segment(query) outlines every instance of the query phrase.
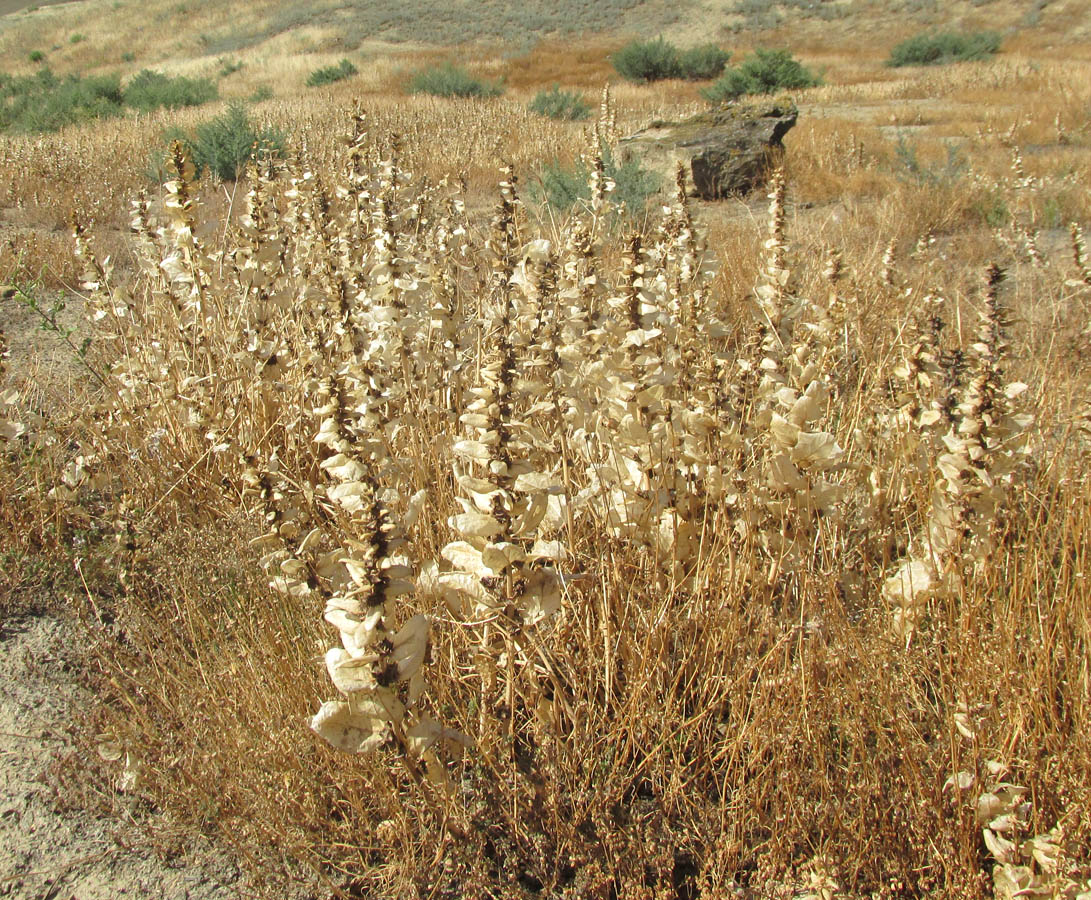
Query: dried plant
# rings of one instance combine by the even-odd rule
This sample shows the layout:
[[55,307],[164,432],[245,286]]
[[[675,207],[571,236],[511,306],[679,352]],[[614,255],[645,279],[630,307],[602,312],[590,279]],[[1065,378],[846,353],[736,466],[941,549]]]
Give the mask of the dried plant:
[[[108,595],[124,638],[103,637],[106,694],[117,703],[100,713],[141,765],[142,791],[190,821],[206,815],[270,870],[304,861],[329,878],[331,893],[420,896],[962,896],[1084,896],[1087,817],[1086,535],[1080,401],[1087,393],[1064,341],[1042,340],[1044,309],[1062,329],[1073,295],[1053,264],[989,268],[984,289],[967,289],[944,204],[919,185],[840,226],[816,228],[803,198],[824,159],[834,184],[882,177],[855,137],[848,151],[820,130],[770,185],[765,232],[721,223],[688,195],[682,174],[657,217],[619,231],[603,151],[645,106],[618,110],[607,94],[587,150],[592,200],[563,223],[540,229],[522,214],[517,174],[534,153],[520,146],[496,184],[479,151],[524,124],[538,151],[574,140],[504,104],[453,114],[421,105],[356,107],[339,127],[301,108],[305,137],[283,160],[255,160],[226,211],[175,146],[166,185],[130,203],[132,267],[105,258],[96,229],[76,223],[77,271],[91,321],[87,363],[99,374],[81,407],[39,442],[32,380],[5,376],[0,407],[6,466],[30,449],[50,458],[50,516],[111,533],[101,572],[123,572]],[[990,185],[1023,192],[1018,229],[1002,232],[1022,261],[1049,244],[1036,216],[1045,182],[1029,178],[1005,147]]]

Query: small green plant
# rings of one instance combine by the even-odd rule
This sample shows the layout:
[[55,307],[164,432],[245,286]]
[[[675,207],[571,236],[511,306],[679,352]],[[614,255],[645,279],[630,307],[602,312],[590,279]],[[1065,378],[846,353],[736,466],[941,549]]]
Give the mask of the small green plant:
[[[208,171],[224,181],[235,181],[249,160],[267,155],[283,156],[286,140],[284,133],[270,126],[259,127],[251,120],[246,105],[235,101],[219,116],[196,127],[191,136],[177,129],[168,132],[163,136],[168,144],[174,140],[180,140],[192,159],[198,176]],[[161,155],[149,167],[148,176],[157,178],[165,169]]]
[[712,80],[721,75],[730,58],[730,54],[713,44],[706,44],[681,51],[679,60],[682,76],[688,80]]
[[678,50],[676,46],[666,41],[661,36],[653,41],[633,41],[623,47],[611,57],[611,62],[617,73],[627,80],[640,83],[682,77],[682,69]]
[[245,64],[244,61],[222,57],[218,60],[219,68],[218,73],[220,78],[226,78],[244,68]]
[[45,57],[45,53],[40,50],[32,50],[28,55],[29,61],[33,63],[38,63],[44,61]]
[[1012,218],[1010,210],[1003,196],[996,192],[988,192],[976,200],[973,205],[975,211],[988,227],[996,229],[1008,225]]
[[263,84],[258,86],[248,99],[248,102],[255,104],[269,100],[274,98],[274,92],[271,86],[267,84]]
[[563,91],[555,84],[550,91],[540,91],[529,104],[530,111],[549,118],[558,120],[575,121],[587,119],[591,113],[591,107],[584,97],[577,92]]
[[[591,199],[590,170],[584,162],[566,166],[555,159],[542,165],[539,181],[529,185],[529,193],[532,199],[558,212],[566,213],[579,203],[586,203]],[[648,200],[660,188],[661,180],[659,176],[642,168],[637,160],[631,159],[619,166],[609,149],[603,149],[603,163],[606,176],[616,184],[610,195],[616,207],[630,217],[638,216],[645,210]]]
[[145,69],[132,78],[125,87],[123,97],[125,104],[143,112],[147,112],[159,108],[181,108],[199,105],[218,98],[218,89],[211,80],[202,78],[170,77],[158,72]]
[[123,62],[130,63],[134,62],[136,58],[136,54],[131,51],[127,51],[121,54],[121,59]]
[[70,44],[77,44],[82,42],[86,40],[86,35],[80,33],[76,33],[70,36]]
[[1061,227],[1065,219],[1061,204],[1056,195],[1045,199],[1041,219],[1043,226],[1052,229]]
[[338,64],[317,69],[311,72],[306,81],[306,85],[312,87],[325,85],[337,82],[358,74],[358,70],[347,58],[341,60]]
[[436,96],[485,99],[498,96],[504,91],[501,85],[477,78],[461,67],[448,62],[441,65],[431,67],[416,72],[411,79],[408,87],[409,93],[425,93]]
[[712,103],[722,103],[747,94],[766,94],[784,90],[812,87],[822,83],[820,78],[794,58],[788,50],[772,50],[759,48],[745,58],[739,66],[728,70],[708,88],[700,93]]
[[960,61],[972,61],[984,59],[998,52],[1001,44],[1001,36],[994,32],[930,32],[919,34],[896,45],[892,50],[886,64],[891,67],[943,64]]

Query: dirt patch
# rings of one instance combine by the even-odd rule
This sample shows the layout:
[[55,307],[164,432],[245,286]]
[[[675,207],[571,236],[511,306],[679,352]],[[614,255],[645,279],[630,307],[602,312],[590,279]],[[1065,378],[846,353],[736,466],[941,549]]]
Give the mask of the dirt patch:
[[0,635],[0,897],[12,900],[105,900],[122,896],[154,900],[222,900],[254,895],[228,854],[197,843],[171,855],[153,849],[145,838],[148,813],[136,797],[109,786],[102,803],[117,810],[115,815],[97,815],[72,806],[58,789],[55,774],[59,767],[80,765],[72,725],[72,712],[85,707],[91,698],[79,679],[78,625],[45,614],[7,620]]

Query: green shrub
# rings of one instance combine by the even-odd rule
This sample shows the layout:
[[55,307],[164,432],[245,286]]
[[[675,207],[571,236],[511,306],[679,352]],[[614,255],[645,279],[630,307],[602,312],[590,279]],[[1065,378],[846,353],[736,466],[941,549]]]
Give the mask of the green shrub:
[[306,81],[306,85],[312,87],[334,83],[348,78],[357,74],[359,70],[347,59],[342,59],[338,64],[320,68],[311,72]]
[[[258,129],[250,118],[245,104],[235,102],[221,115],[196,127],[192,137],[178,130],[171,131],[164,135],[165,141],[180,140],[189,152],[198,175],[208,171],[224,181],[235,181],[248,161],[266,155],[283,156],[286,139],[284,133],[270,127]],[[157,175],[162,169],[162,158],[157,165],[153,162],[151,169]]]
[[626,45],[611,57],[611,62],[617,73],[627,80],[637,82],[645,82],[682,77],[682,69],[678,50],[673,44],[666,42],[661,35],[656,41],[633,41]]
[[[529,192],[531,199],[561,213],[568,213],[576,204],[589,202],[591,196],[590,183],[590,169],[582,161],[568,167],[555,160],[542,165],[539,183],[530,183]],[[617,208],[622,208],[630,218],[644,213],[649,198],[660,188],[661,180],[657,174],[644,170],[636,159],[619,166],[609,151],[604,150],[603,161],[606,174],[614,181],[616,186],[610,197]]]
[[124,89],[123,96],[125,104],[143,112],[161,108],[174,109],[199,105],[218,98],[218,89],[211,80],[202,78],[170,77],[158,72],[145,69],[132,78]]
[[257,103],[269,100],[274,97],[274,92],[271,86],[267,84],[262,84],[257,87],[247,100],[251,103]]
[[558,85],[554,85],[550,91],[540,91],[529,104],[530,111],[552,119],[572,121],[587,119],[591,113],[591,107],[582,95],[575,92],[561,91]]
[[0,78],[0,131],[13,130],[31,132],[52,131],[71,124],[118,115],[128,106],[144,112],[164,107],[175,108],[198,105],[217,98],[219,92],[209,79],[173,78],[146,69],[133,77],[123,90],[119,75],[88,76],[70,75],[63,79],[57,77],[47,65],[31,76]]
[[76,33],[70,36],[70,44],[77,44],[82,42],[86,40],[86,35],[80,33]]
[[40,50],[33,50],[28,54],[29,62],[36,63],[42,62],[45,58],[45,53]]
[[940,32],[919,34],[900,43],[892,49],[886,64],[891,67],[914,65],[931,65],[962,61],[981,60],[998,52],[1001,42],[1000,34],[992,32]]
[[766,94],[788,89],[795,89],[815,86],[821,83],[821,79],[800,63],[786,50],[757,49],[736,68],[729,69],[710,87],[702,91],[702,95],[711,102],[720,103],[748,94]]
[[672,78],[685,78],[689,80],[708,80],[720,75],[731,55],[713,44],[706,44],[680,51],[676,46],[666,41],[661,36],[654,41],[645,42],[635,41],[629,43],[610,58],[616,71],[627,80],[641,83]]
[[122,110],[122,94],[119,75],[109,75],[86,77],[72,75],[59,79],[48,66],[44,66],[33,75],[18,77],[7,76],[0,81],[0,129],[30,132],[53,131],[69,125],[93,119],[118,115]]
[[501,85],[484,81],[473,76],[466,70],[449,62],[442,65],[432,67],[419,71],[413,75],[408,88],[411,93],[424,93],[444,97],[454,97],[489,98],[499,96],[503,90]]
[[134,62],[136,58],[136,53],[129,51],[127,51],[121,54],[121,61],[128,63]]
[[679,60],[682,77],[688,80],[711,80],[721,75],[730,58],[730,54],[713,44],[707,44],[682,51]]
[[44,66],[33,75],[15,78],[8,76],[0,78],[0,129],[31,132],[52,131],[71,124],[118,115],[128,106],[143,111],[164,107],[175,108],[200,104],[216,98],[216,86],[206,79],[170,78],[159,73],[146,70],[134,77],[123,90],[119,75],[57,77],[48,66]]

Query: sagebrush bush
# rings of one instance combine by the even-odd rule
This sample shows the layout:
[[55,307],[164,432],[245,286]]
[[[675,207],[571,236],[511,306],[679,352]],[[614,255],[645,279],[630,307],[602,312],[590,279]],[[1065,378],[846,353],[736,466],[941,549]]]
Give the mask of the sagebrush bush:
[[358,70],[352,62],[345,58],[337,64],[317,69],[311,72],[306,81],[307,86],[312,87],[325,85],[337,82],[358,74]]
[[[197,126],[191,135],[176,129],[168,132],[165,137],[168,142],[179,141],[191,157],[197,177],[207,171],[226,181],[236,180],[248,161],[266,156],[280,157],[284,153],[286,138],[284,133],[270,126],[260,127],[253,122],[244,103],[234,102],[219,116]],[[154,179],[163,173],[164,158],[161,154],[150,168],[148,175]]]
[[132,78],[124,88],[123,99],[125,104],[142,112],[163,108],[174,109],[200,105],[218,98],[218,89],[212,81],[206,78],[171,77],[152,70],[145,69]]
[[204,78],[171,77],[147,69],[134,76],[124,88],[117,74],[90,76],[69,75],[61,79],[46,65],[33,75],[0,78],[0,131],[49,132],[72,124],[119,115],[128,107],[144,112],[160,108],[180,108],[202,104],[217,98],[218,92],[214,83]]
[[643,83],[673,78],[684,78],[690,80],[707,80],[717,77],[723,70],[731,55],[712,43],[681,50],[661,36],[654,41],[632,41],[612,56],[611,61],[616,71],[626,80]]
[[680,53],[679,62],[682,76],[688,80],[711,80],[721,75],[731,55],[714,44],[706,44],[684,50]]
[[584,97],[577,92],[563,91],[555,84],[550,91],[539,91],[528,107],[532,112],[552,119],[574,121],[587,119],[591,113],[591,106]]
[[117,115],[122,112],[122,92],[119,75],[87,76],[69,75],[62,79],[55,75],[49,66],[44,66],[31,76],[7,77],[0,78],[0,131],[12,130],[30,132],[53,131],[75,123]]
[[[531,185],[531,197],[560,213],[569,213],[577,204],[586,203],[591,200],[591,168],[582,161],[567,166],[555,159],[542,165],[539,183]],[[612,202],[631,216],[638,215],[644,211],[650,197],[659,189],[661,182],[659,176],[642,168],[635,158],[619,165],[610,151],[604,148],[602,153],[603,173],[614,185],[611,195]]]
[[1001,44],[1000,34],[993,32],[925,32],[898,43],[892,50],[886,64],[891,67],[918,65],[933,65],[961,61],[972,61],[984,59],[998,52]]
[[821,83],[821,79],[792,56],[789,50],[772,50],[759,48],[743,60],[739,66],[729,69],[713,84],[700,92],[709,102],[720,103],[748,94],[766,94],[784,90],[811,87]]
[[502,85],[477,78],[463,68],[448,62],[418,71],[411,78],[408,88],[410,93],[426,93],[434,96],[468,98],[489,98],[496,97],[503,93]]
[[637,82],[646,82],[681,77],[681,67],[678,49],[661,36],[654,41],[633,41],[626,45],[611,57],[611,62],[617,73],[627,80]]

